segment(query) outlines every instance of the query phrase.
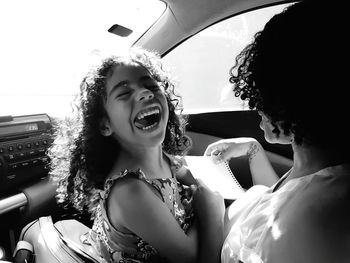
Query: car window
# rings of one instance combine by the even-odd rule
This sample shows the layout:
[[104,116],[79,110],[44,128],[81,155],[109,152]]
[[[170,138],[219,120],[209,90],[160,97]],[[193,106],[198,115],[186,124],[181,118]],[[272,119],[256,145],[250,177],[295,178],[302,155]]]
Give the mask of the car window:
[[[110,53],[119,49],[129,47],[157,20],[167,7],[161,0],[64,0],[57,1],[47,0],[14,0],[12,1],[0,1],[0,29],[1,33],[0,52],[0,84],[0,116],[7,115],[21,115],[43,113],[55,116],[63,116],[71,111],[70,104],[74,95],[78,90],[82,77],[101,53]],[[126,38],[107,32],[116,23],[134,31]]]
[[254,34],[263,28],[266,23],[273,15],[282,11],[288,4],[284,4],[256,10],[238,15],[227,19],[209,27],[187,40],[167,54],[164,58],[165,61],[173,73],[179,87],[179,92],[183,99],[184,113],[193,113],[242,110],[248,110],[247,106],[234,96],[229,81],[229,70],[234,64],[236,55],[252,40]]

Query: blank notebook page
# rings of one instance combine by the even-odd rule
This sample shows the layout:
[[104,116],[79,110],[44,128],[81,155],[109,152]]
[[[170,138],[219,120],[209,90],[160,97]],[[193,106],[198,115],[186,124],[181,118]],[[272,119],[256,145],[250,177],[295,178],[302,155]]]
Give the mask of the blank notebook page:
[[191,172],[194,177],[200,179],[207,185],[209,189],[219,192],[225,199],[230,199],[234,200],[238,198],[245,191],[238,182],[232,172],[227,162],[214,163],[214,157],[208,156],[186,156],[185,160],[187,164],[187,167]]

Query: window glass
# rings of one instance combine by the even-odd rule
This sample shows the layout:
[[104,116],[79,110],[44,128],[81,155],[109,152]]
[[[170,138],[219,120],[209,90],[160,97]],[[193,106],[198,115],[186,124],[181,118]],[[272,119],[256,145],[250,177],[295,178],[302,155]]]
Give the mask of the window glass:
[[247,105],[243,104],[240,99],[235,97],[232,91],[229,81],[229,73],[230,69],[234,64],[236,55],[249,43],[251,42],[255,33],[263,28],[266,23],[273,15],[282,11],[288,5],[279,5],[249,12],[227,19],[205,29],[186,41],[170,52],[164,58],[166,63],[169,67],[178,83],[179,91],[183,99],[184,109],[184,113],[194,113],[220,111],[244,110],[248,109]]
[[[65,115],[71,111],[71,102],[75,93],[79,90],[79,84],[83,76],[101,53],[111,53],[121,48],[127,48],[160,17],[167,6],[160,0],[61,0],[57,1],[47,0],[12,0],[10,1],[0,1],[0,29],[1,33],[0,50],[0,116],[7,115],[21,115],[43,113],[60,117]],[[120,37],[107,31],[113,24],[119,24],[134,31],[129,37]]]

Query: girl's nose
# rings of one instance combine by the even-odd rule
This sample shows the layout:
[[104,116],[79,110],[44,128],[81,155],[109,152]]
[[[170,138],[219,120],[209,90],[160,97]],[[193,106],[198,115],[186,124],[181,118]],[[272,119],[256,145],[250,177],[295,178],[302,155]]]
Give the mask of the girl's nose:
[[153,92],[148,89],[141,87],[140,88],[139,92],[138,90],[137,99],[138,101],[145,100],[150,100],[154,98],[154,96]]

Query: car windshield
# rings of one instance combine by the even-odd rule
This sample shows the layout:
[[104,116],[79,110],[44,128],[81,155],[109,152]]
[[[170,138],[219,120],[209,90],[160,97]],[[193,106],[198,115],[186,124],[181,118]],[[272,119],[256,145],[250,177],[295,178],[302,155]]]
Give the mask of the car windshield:
[[[9,115],[21,115],[43,113],[59,117],[68,113],[71,109],[70,104],[79,87],[81,78],[96,57],[100,56],[102,51],[109,53],[131,45],[158,19],[165,9],[165,4],[158,0],[62,0],[58,1],[46,0],[13,0],[13,1],[0,1],[0,25],[1,29],[0,58],[1,81],[0,94],[0,116]],[[127,37],[122,37],[107,31],[114,25],[121,25],[134,31]]]

